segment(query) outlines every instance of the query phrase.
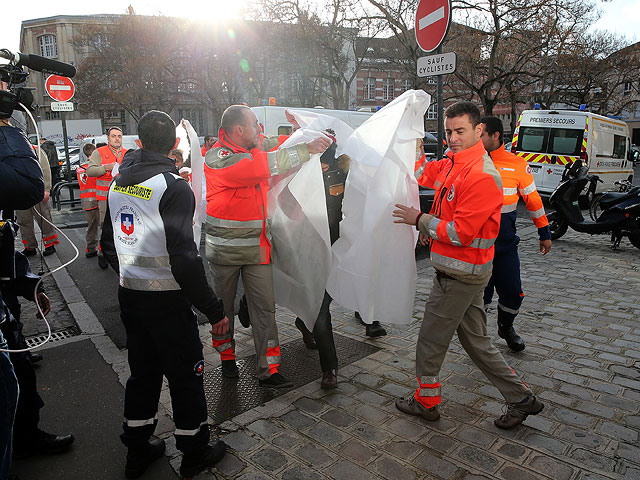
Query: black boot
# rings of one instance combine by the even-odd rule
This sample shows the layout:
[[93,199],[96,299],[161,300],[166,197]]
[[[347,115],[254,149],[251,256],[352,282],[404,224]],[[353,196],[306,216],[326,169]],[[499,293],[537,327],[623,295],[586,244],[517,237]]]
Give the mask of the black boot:
[[360,322],[360,324],[365,326],[365,332],[368,337],[374,338],[387,335],[386,329],[381,325],[379,321],[375,321],[370,324],[365,323],[357,310],[354,314],[355,318]]
[[213,446],[207,445],[203,448],[194,452],[185,453],[182,460],[180,468],[180,474],[184,477],[191,478],[207,468],[215,466],[224,456],[226,451],[227,445],[221,441],[217,441]]
[[235,361],[236,360],[222,360],[222,367],[221,371],[223,376],[229,378],[235,378],[239,377],[239,370]]
[[26,444],[21,443],[14,446],[13,453],[13,458],[20,459],[36,455],[47,455],[63,453],[69,449],[75,440],[73,434],[61,435],[56,435],[45,432],[38,429],[36,436]]
[[318,348],[315,342],[312,332],[310,332],[304,323],[301,318],[296,318],[295,323],[296,328],[300,331],[302,335],[303,341],[307,348],[316,350]]
[[525,349],[525,344],[521,337],[516,333],[512,325],[508,325],[502,326],[499,323],[498,330],[498,335],[505,340],[508,346],[512,351],[517,352],[521,351]]
[[128,451],[125,469],[125,475],[127,479],[134,479],[139,477],[144,474],[149,465],[154,461],[162,457],[166,448],[164,440],[160,439],[155,440],[151,440],[146,447],[138,448],[129,448]]

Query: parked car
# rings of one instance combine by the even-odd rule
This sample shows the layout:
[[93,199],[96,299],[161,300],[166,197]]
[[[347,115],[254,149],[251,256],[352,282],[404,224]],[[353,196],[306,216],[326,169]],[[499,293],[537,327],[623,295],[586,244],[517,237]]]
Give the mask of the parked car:
[[640,163],[640,146],[635,145],[631,145],[630,154],[631,158],[633,162],[634,166]]
[[[71,170],[73,173],[78,168],[80,161],[80,151],[79,147],[70,147],[69,150]],[[66,176],[67,168],[66,156],[64,152],[64,147],[61,153],[59,148],[58,151],[58,155],[59,163],[61,167],[61,175]]]
[[425,136],[423,138],[423,148],[426,155],[435,159],[437,155],[437,137],[429,132],[425,132]]

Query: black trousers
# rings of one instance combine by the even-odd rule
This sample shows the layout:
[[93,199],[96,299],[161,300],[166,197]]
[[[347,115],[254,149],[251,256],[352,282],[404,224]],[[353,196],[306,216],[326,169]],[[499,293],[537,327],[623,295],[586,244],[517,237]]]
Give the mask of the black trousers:
[[[25,353],[11,353],[9,354],[20,389],[14,423],[13,434],[13,444],[15,449],[27,450],[32,442],[38,439],[42,434],[38,427],[40,416],[40,409],[45,405],[38,392],[35,372]],[[20,305],[16,298],[5,292],[4,297],[11,312],[12,317],[3,323],[1,328],[9,349],[15,350],[27,348],[21,333],[20,312]]]
[[121,441],[131,449],[145,447],[157,424],[157,412],[163,377],[168,380],[174,418],[176,445],[184,454],[199,449],[208,443],[210,434],[207,419],[207,409],[203,383],[204,363],[201,343],[195,314],[186,298],[178,292],[143,292],[121,288],[119,292],[121,315],[127,334],[128,359],[131,373],[126,385],[123,430]]
[[312,332],[317,345],[319,354],[321,367],[323,372],[333,369],[337,369],[338,363],[332,328],[330,309],[330,305],[332,301],[331,296],[325,291],[322,305]]

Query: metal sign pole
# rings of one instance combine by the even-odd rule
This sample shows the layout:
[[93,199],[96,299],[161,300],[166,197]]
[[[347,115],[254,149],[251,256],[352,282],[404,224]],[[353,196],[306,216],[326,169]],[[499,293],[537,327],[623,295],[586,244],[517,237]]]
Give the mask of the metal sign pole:
[[67,181],[71,181],[71,168],[68,144],[67,128],[66,121],[66,114],[64,111],[59,113],[61,113],[62,129],[64,145],[65,155],[67,167]]
[[[437,147],[437,159],[443,158],[444,154],[443,150],[444,128],[444,121],[443,114],[444,116],[443,99],[443,75],[438,75],[437,78],[437,131],[437,140],[438,138]],[[442,46],[440,45],[437,49],[437,54],[442,54]]]

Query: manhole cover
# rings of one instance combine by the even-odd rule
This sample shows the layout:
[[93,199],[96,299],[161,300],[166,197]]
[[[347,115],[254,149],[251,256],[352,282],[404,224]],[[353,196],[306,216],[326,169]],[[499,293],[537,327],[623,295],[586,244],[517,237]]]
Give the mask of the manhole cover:
[[[241,374],[238,379],[231,379],[221,376],[221,366],[204,374],[204,385],[209,414],[218,424],[271,400],[292,389],[270,389],[260,387],[255,375],[256,365],[256,356],[254,355],[236,360]],[[294,383],[294,389],[313,381],[319,380],[322,375],[317,350],[310,350],[304,346],[301,338],[281,346],[282,363],[279,372]],[[377,346],[333,333],[338,359],[338,369],[381,350]]]

